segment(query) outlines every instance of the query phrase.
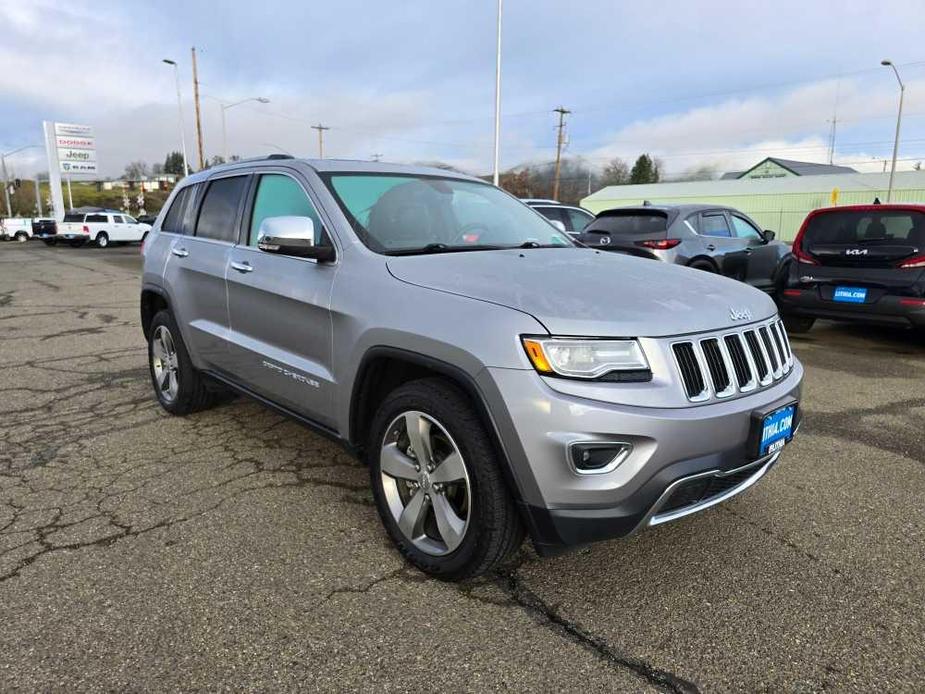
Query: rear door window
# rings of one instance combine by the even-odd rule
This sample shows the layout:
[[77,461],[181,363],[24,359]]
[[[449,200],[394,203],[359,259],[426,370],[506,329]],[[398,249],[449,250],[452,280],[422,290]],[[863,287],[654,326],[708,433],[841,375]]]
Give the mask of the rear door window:
[[120,215],[113,215],[112,219],[114,223],[119,224],[123,224],[124,220],[122,216]]
[[705,213],[701,214],[700,233],[705,236],[718,237],[732,237],[733,235],[729,225],[725,214],[721,212],[716,213]]
[[567,227],[567,223],[562,209],[551,207],[534,207],[538,212],[551,221],[556,221],[561,223]]
[[236,176],[217,179],[211,181],[205,193],[200,209],[196,227],[195,236],[232,243],[237,240],[237,226],[238,210],[242,201],[248,178],[244,176]]

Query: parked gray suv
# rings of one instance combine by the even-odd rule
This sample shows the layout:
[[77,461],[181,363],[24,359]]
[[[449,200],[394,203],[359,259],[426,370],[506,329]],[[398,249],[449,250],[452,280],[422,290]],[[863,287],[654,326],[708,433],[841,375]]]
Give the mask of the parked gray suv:
[[225,389],[249,395],[347,446],[368,463],[375,502],[389,537],[414,566],[446,580],[475,576],[509,557],[528,532],[539,553],[552,554],[568,546],[621,536],[705,509],[751,486],[771,468],[797,428],[802,374],[770,297],[721,276],[581,247],[521,202],[481,180],[437,169],[335,160],[305,161],[275,156],[211,169],[183,179],[160,214],[145,244],[141,315],[155,394],[165,410],[181,416],[206,407]]

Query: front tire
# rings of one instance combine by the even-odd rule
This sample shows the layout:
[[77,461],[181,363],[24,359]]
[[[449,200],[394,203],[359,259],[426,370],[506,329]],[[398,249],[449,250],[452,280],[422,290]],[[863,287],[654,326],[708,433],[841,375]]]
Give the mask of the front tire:
[[149,369],[153,388],[159,403],[168,412],[174,415],[184,415],[209,408],[216,403],[217,395],[215,391],[210,390],[201,374],[193,366],[177,325],[171,313],[167,310],[162,310],[153,317],[148,333],[148,345]]
[[401,554],[420,570],[442,580],[461,580],[483,574],[508,558],[522,543],[524,531],[514,503],[507,489],[492,441],[464,394],[443,379],[429,378],[411,382],[399,387],[386,398],[375,415],[367,448],[373,493],[378,511],[387,532]]
[[109,238],[107,232],[99,232],[95,239],[96,245],[100,248],[105,248],[109,246]]

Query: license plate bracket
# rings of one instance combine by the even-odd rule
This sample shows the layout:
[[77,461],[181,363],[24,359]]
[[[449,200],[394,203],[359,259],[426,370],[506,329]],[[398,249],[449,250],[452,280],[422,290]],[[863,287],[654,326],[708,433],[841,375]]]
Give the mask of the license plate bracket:
[[798,402],[793,400],[782,405],[753,413],[749,447],[753,456],[757,458],[764,457],[780,450],[792,439],[797,423]]

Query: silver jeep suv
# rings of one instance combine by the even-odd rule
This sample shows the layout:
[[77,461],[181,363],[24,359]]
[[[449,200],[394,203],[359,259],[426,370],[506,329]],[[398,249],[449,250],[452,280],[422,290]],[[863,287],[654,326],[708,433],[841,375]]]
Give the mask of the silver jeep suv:
[[764,293],[724,277],[581,247],[520,201],[481,180],[437,169],[347,161],[306,161],[276,156],[207,170],[182,180],[161,213],[145,245],[141,313],[155,395],[166,410],[178,416],[208,407],[224,389],[247,394],[355,450],[369,466],[374,498],[386,530],[401,553],[420,569],[444,579],[461,579],[483,573],[516,550],[527,532],[541,555],[573,545],[620,536],[702,510],[751,486],[771,468],[798,426],[801,371],[772,301]]

